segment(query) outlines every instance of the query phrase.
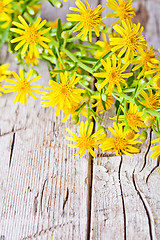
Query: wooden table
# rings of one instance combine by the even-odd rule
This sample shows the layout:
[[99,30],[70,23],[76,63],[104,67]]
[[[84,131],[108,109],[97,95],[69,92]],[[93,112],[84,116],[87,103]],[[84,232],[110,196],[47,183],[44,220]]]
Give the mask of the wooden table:
[[[0,122],[0,233],[0,240],[69,240],[83,240],[87,239],[98,240],[151,240],[160,239],[160,170],[157,160],[151,160],[149,149],[154,135],[150,130],[148,139],[141,149],[141,153],[131,158],[127,156],[117,157],[111,154],[99,155],[95,158],[91,159],[87,154],[83,157],[73,156],[74,150],[67,147],[66,134],[66,126],[78,134],[77,126],[72,126],[69,121],[62,124],[63,114],[56,118],[54,108],[41,108],[40,99],[36,101],[29,99],[27,107],[13,103],[15,94],[5,94],[0,99],[0,107],[1,111]],[[160,9],[160,0],[135,0],[134,4],[137,8],[137,20],[143,22],[145,29],[145,34],[149,45],[153,42],[155,50],[160,47],[160,19],[159,15]],[[52,20],[61,15],[62,19],[73,2],[65,4],[63,9],[56,11],[46,4],[42,14]],[[1,64],[11,62],[10,70],[18,70],[12,56],[8,55],[4,47],[1,53]],[[47,86],[49,78],[46,65],[41,63],[42,68],[36,68],[42,77],[42,83]],[[112,112],[106,114],[106,128],[112,123],[108,118]],[[94,0],[92,5],[96,5],[98,1]],[[102,0],[105,7],[106,1]]]

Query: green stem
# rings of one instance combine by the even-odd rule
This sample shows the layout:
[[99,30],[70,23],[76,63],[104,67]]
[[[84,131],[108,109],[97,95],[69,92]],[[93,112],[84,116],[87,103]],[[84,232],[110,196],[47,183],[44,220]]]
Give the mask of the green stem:
[[102,50],[102,47],[99,46],[95,44],[96,45],[88,45],[76,44],[76,47],[85,48],[90,48],[98,50],[98,49],[101,50]]
[[160,133],[156,131],[155,127],[154,126],[153,124],[152,128],[155,134],[159,137],[160,137]]
[[73,33],[77,28],[80,24],[79,22],[78,24],[76,24],[71,30],[70,28],[69,34]]
[[94,109],[90,109],[90,110],[93,114],[95,116],[100,120],[104,122],[104,121],[99,115],[98,117],[98,113],[97,115],[93,110]]
[[125,98],[124,100],[124,121],[126,125],[127,126],[128,126],[127,119],[127,103]]
[[[77,62],[79,66],[80,67],[86,71],[92,74],[93,74],[93,70],[89,67],[84,64],[78,59],[69,51],[62,46],[61,49],[75,64]],[[56,46],[58,48],[59,47],[58,42],[53,39],[52,38],[52,42],[55,48]]]
[[95,94],[95,92],[86,86],[80,81],[79,80],[79,84],[85,88],[87,90],[93,94]]
[[143,85],[138,89],[137,90],[134,97],[137,98],[135,97],[139,97],[138,96],[143,89],[147,87],[146,86],[151,84],[153,80],[154,79],[150,79],[150,81]]
[[65,70],[65,66],[62,59],[59,51],[57,47],[56,46],[56,51],[62,65]]
[[94,115],[93,116],[93,117],[99,128],[101,125],[100,124]]
[[86,133],[88,133],[89,125],[89,120],[90,114],[89,103],[87,103],[88,111],[87,118],[88,122],[87,129]]
[[73,60],[72,61],[76,63],[77,62],[79,66],[80,67],[86,71],[92,74],[93,74],[93,70],[89,67],[84,64],[77,58],[69,51],[66,49],[62,47],[61,50],[69,57],[71,57],[69,58]]
[[[59,65],[58,59],[56,57],[56,66],[57,70],[60,70]],[[60,80],[60,73],[57,72],[57,81],[59,84]]]

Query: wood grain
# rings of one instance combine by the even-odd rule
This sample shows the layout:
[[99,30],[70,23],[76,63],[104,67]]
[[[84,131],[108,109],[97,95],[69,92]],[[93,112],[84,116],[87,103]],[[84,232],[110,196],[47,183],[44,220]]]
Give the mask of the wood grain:
[[[1,179],[0,190],[1,196],[0,207],[0,236],[4,235],[7,240],[28,239],[85,239],[87,233],[88,209],[88,175],[88,155],[79,160],[79,156],[73,156],[74,151],[67,147],[65,137],[67,134],[65,128],[68,127],[78,134],[78,130],[76,126],[71,126],[69,122],[64,124],[60,121],[65,117],[61,114],[57,119],[55,116],[55,110],[52,108],[41,108],[40,99],[36,101],[29,99],[27,107],[22,106],[13,103],[15,95],[11,94],[2,96],[1,100],[1,112],[3,112],[0,121],[1,134],[0,139],[1,167],[0,173]],[[39,73],[42,77],[42,83],[46,86],[50,76],[46,74],[48,66],[42,65],[39,69]]]
[[[67,148],[67,143],[64,137],[68,134],[64,128],[68,127],[78,135],[77,126],[71,126],[70,122],[62,123],[63,114],[56,118],[54,108],[41,108],[40,99],[36,101],[29,99],[27,107],[17,104],[13,104],[15,94],[9,94],[1,97],[0,102],[1,115],[0,120],[0,162],[1,166],[0,171],[0,239],[11,240],[58,240],[83,239],[103,240],[118,239],[137,240],[160,239],[160,194],[159,189],[160,183],[159,162],[150,158],[149,150],[152,134],[139,153],[133,159],[127,156],[117,157],[113,154],[102,155],[99,151],[96,159],[92,159],[87,154],[81,159],[77,156],[73,156],[75,150]],[[134,5],[138,7],[139,15],[137,21],[143,20],[146,24],[145,33],[148,43],[153,44],[155,49],[159,48],[159,41],[160,21],[159,14],[160,4],[159,0],[150,1],[135,0]],[[65,16],[68,11],[68,7],[74,4],[74,0],[64,4],[64,9],[58,10],[52,9],[48,3],[44,1],[42,17],[52,21],[60,16],[65,22]],[[18,70],[12,56],[7,53],[5,46],[1,52],[0,64],[10,62],[10,70]],[[49,78],[47,67],[43,64],[37,69],[42,78],[41,83],[47,86]],[[108,118],[114,116],[113,111],[107,113],[104,125],[106,129],[113,122]],[[99,1],[91,0],[90,2],[94,7]],[[106,7],[106,1],[102,1],[102,5]],[[108,25],[113,20],[108,20]],[[143,14],[145,8],[145,16]]]

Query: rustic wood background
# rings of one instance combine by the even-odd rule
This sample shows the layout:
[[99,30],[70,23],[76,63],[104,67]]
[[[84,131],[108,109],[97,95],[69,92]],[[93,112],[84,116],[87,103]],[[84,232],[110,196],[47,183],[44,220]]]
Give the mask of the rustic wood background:
[[[148,132],[149,138],[142,148],[141,153],[132,158],[126,156],[118,157],[111,155],[102,155],[98,153],[97,158],[91,159],[87,154],[81,158],[71,155],[76,151],[67,147],[65,138],[66,132],[65,128],[68,127],[73,131],[78,133],[77,127],[70,124],[70,122],[62,123],[63,115],[55,118],[55,108],[42,108],[40,102],[29,99],[27,107],[13,103],[15,94],[8,94],[0,97],[0,107],[1,111],[0,120],[0,231],[0,240],[70,240],[123,240],[160,240],[160,169],[157,161],[150,158],[149,148],[154,137],[152,131]],[[132,0],[137,9],[137,16],[135,21],[140,21],[145,27],[144,31],[149,45],[153,44],[155,49],[160,48],[160,0]],[[65,4],[63,8],[59,10],[51,8],[50,4],[44,1],[42,15],[49,20],[55,20],[60,15],[65,22],[65,16],[68,11],[68,7],[74,4],[73,0]],[[12,57],[7,53],[7,49],[3,46],[0,59],[1,63],[11,63],[10,70],[19,70]],[[42,77],[42,83],[47,86],[49,78],[46,65],[41,64],[42,68],[36,68]],[[105,126],[106,128],[112,123],[107,117],[115,114],[110,112],[105,115],[106,121]],[[98,0],[91,0],[93,7],[98,4]],[[110,24],[112,20],[107,20],[106,24]],[[107,1],[102,0],[104,7]]]

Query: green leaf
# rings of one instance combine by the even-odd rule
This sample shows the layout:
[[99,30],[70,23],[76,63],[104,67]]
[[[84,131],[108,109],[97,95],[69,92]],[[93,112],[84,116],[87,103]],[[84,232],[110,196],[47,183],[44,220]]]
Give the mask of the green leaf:
[[53,6],[51,7],[55,7],[52,1],[50,0],[47,1]]
[[56,34],[57,40],[61,38],[62,29],[62,25],[61,20],[59,17],[57,24],[57,33]]

